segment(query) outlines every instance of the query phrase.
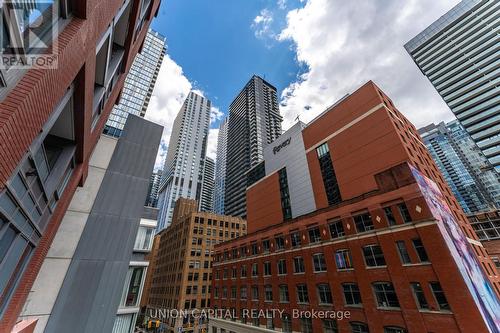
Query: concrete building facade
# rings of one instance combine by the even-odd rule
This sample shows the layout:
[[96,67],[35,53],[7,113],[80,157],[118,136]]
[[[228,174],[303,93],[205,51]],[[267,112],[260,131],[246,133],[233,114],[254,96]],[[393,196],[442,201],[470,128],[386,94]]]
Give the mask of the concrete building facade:
[[154,207],[158,207],[159,188],[162,177],[162,170],[157,170],[152,173],[150,179],[148,193],[147,200],[145,204],[145,206]]
[[253,167],[263,160],[263,148],[281,135],[281,126],[282,118],[279,112],[277,93],[276,88],[262,78],[254,75],[230,105],[227,144],[225,191],[225,215],[245,217],[246,213],[245,193],[247,185],[246,173]]
[[120,136],[129,114],[133,114],[144,118],[151,97],[166,50],[166,38],[154,30],[149,29],[140,52],[136,55],[129,72],[126,77],[119,104],[115,105],[111,114],[108,119],[104,128],[104,134],[116,137]]
[[214,210],[214,192],[215,170],[215,164],[214,160],[209,157],[206,157],[203,164],[203,176],[201,193],[200,202],[200,211],[213,212]]
[[210,119],[211,101],[191,90],[175,119],[168,147],[168,150],[163,169],[163,173],[159,191],[159,220],[158,231],[168,227],[172,219],[176,200],[181,197],[185,198],[194,199],[201,205],[202,184],[203,176],[203,164],[206,157],[207,142]]
[[[292,214],[304,208],[291,194],[304,185],[288,179],[289,165],[266,170],[266,175],[247,189],[248,235],[216,245],[212,289],[212,309],[230,310],[210,320],[210,332],[375,332],[393,333],[412,332],[491,332],[497,330],[500,288],[498,273],[413,125],[395,108],[393,102],[371,81],[335,104],[301,130],[307,168],[297,168],[311,180],[311,189],[304,188],[314,200],[314,210],[298,216]],[[275,159],[286,152],[286,132],[273,147],[280,147]],[[474,279],[464,268],[464,264],[474,271]],[[313,311],[322,311],[322,316],[311,317]],[[482,292],[476,293],[478,285],[486,286]],[[274,164],[265,157],[265,166]],[[252,310],[264,310],[259,313],[248,313]],[[223,278],[229,274],[237,278]],[[292,218],[286,218],[291,209]]]
[[[146,320],[160,320],[164,328],[169,332],[196,332],[202,328],[206,328],[206,321],[201,321],[190,315],[192,310],[198,311],[210,308],[210,298],[212,275],[212,258],[214,245],[224,241],[236,238],[246,233],[246,223],[242,218],[218,215],[208,212],[198,212],[198,205],[195,200],[180,198],[176,204],[172,224],[157,235],[159,242],[155,264],[155,269],[152,273],[146,313]],[[161,318],[159,314],[163,309],[184,310],[189,314],[185,317],[173,318]]]
[[[43,23],[58,26],[53,44],[57,42],[57,49],[53,49],[57,58],[57,68],[48,70],[40,68],[2,70],[0,90],[0,153],[2,157],[0,165],[0,243],[4,244],[0,266],[0,331],[9,332],[17,322],[35,280],[41,268],[77,188],[85,184],[89,173],[89,160],[102,132],[105,123],[114,105],[118,100],[127,73],[146,36],[149,24],[158,9],[159,1],[113,0],[104,2],[77,0],[68,5],[69,0],[56,2],[64,11],[52,21]],[[33,6],[41,6],[40,1],[32,1]],[[12,24],[8,29],[15,29],[18,25]],[[56,6],[52,2],[47,6]],[[14,35],[17,31],[8,31]]]
[[500,4],[495,0],[463,0],[416,36],[404,46],[422,72],[430,81],[454,114],[496,170],[500,172],[500,108],[499,103],[500,89],[498,83],[500,79],[499,75],[500,53],[498,49],[499,40],[497,18]]

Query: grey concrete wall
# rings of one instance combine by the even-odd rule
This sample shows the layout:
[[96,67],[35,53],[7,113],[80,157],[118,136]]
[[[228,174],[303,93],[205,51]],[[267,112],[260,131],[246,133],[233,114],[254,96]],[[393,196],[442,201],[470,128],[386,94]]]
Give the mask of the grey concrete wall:
[[105,174],[65,277],[46,327],[46,332],[65,332],[80,333],[111,332],[121,296],[127,271],[132,257],[133,247],[147,193],[149,180],[154,164],[162,133],[162,127],[138,117],[129,115],[123,134],[119,140]]

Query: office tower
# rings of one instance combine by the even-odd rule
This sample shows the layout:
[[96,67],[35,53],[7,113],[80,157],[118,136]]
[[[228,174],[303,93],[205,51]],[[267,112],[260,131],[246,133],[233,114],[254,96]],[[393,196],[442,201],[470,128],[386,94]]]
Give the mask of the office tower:
[[[198,212],[198,203],[191,199],[181,198],[177,200],[171,225],[156,236],[160,238],[155,270],[152,274],[152,283],[147,306],[146,317],[150,314],[159,314],[153,318],[145,318],[148,319],[161,320],[167,331],[180,332],[180,329],[197,331],[198,325],[202,325],[206,332],[206,321],[199,323],[200,310],[210,308],[210,298],[212,275],[212,262],[213,246],[218,243],[242,236],[246,233],[246,223],[242,218],[219,215],[207,212]],[[184,318],[160,318],[162,309],[173,310],[184,310],[189,314]]]
[[[494,332],[500,319],[500,282],[496,270],[427,150],[414,126],[395,108],[391,100],[371,81],[331,107],[305,127],[300,122],[263,149],[266,176],[247,188],[247,235],[215,246],[211,303],[212,308],[230,310],[236,318],[210,317],[209,332],[261,332],[265,328],[287,332],[476,332],[481,333]],[[311,310],[335,310],[335,315],[311,317]],[[266,310],[278,309],[284,312],[266,317]],[[263,310],[263,315],[250,316],[247,310]],[[237,279],[225,278],[233,271]],[[312,198],[305,204],[302,198]]]
[[170,139],[161,182],[159,192],[159,218],[158,231],[168,226],[171,221],[176,200],[181,197],[197,200],[199,205],[201,205],[201,200],[203,173],[203,162],[206,156],[206,150],[210,118],[211,101],[202,96],[192,91],[188,95],[174,122]]
[[90,160],[87,183],[84,187],[76,191],[61,222],[59,229],[43,262],[18,319],[34,326],[34,332],[98,332],[133,333],[139,309],[140,298],[148,263],[145,256],[151,248],[157,222],[157,209],[144,206],[150,174],[153,168],[163,128],[132,114],[128,118],[120,139],[102,135]]
[[279,111],[276,88],[261,78],[254,75],[230,105],[227,144],[225,193],[225,215],[245,217],[246,213],[245,201],[246,179],[246,172],[262,160],[263,147],[276,139],[281,133],[281,126],[282,118]]
[[162,176],[162,170],[155,170],[150,177],[149,186],[147,199],[145,205],[151,207],[156,207],[158,206],[158,202],[159,188]]
[[225,196],[226,161],[227,149],[228,121],[228,116],[220,123],[217,144],[217,155],[215,171],[215,178],[214,201],[214,212],[221,215],[225,214],[224,204]]
[[497,270],[500,270],[500,210],[492,210],[487,212],[482,212],[468,215],[469,221],[476,234],[486,250],[487,253],[492,260]]
[[213,159],[206,157],[203,164],[203,176],[201,193],[200,202],[200,211],[213,212],[214,202],[214,183],[215,163]]
[[104,128],[104,134],[119,137],[122,131],[129,113],[139,116],[144,117],[148,106],[166,50],[166,38],[154,30],[149,29],[145,39],[141,52],[136,55],[129,72],[126,77],[119,105],[115,105]]
[[[64,223],[63,219],[70,215],[72,198],[78,193],[94,189],[96,178],[104,176],[101,169],[100,175],[90,174],[89,161],[108,117],[120,94],[126,75],[147,33],[148,26],[158,9],[159,1],[143,1],[140,6],[133,6],[133,1],[104,1],[93,2],[82,0],[70,1],[57,1],[65,9],[57,19],[58,29],[55,33],[58,59],[57,68],[22,70],[12,68],[7,71],[1,71],[0,104],[1,161],[0,166],[0,243],[2,247],[0,269],[0,332],[11,332],[17,322],[17,329],[28,323],[19,317],[29,295],[34,294],[34,282],[43,265],[54,238],[61,237],[63,232],[73,233],[77,231],[79,223]],[[35,7],[47,9],[53,6],[52,2],[30,1]],[[7,24],[9,35],[20,35],[17,23]],[[55,22],[47,20],[39,34]],[[69,230],[59,231],[61,224],[66,224]],[[30,325],[37,325],[36,319],[31,319]],[[103,313],[109,313],[117,309],[106,309]],[[69,331],[82,332],[74,327]],[[89,276],[83,270],[81,276]],[[54,301],[47,299],[45,305]],[[9,50],[3,49],[3,56]]]
[[463,0],[448,12],[411,40],[404,46],[422,72],[427,77],[487,158],[496,171],[500,172],[500,125],[498,121],[500,114],[498,99],[500,88],[498,84],[498,65],[500,61],[498,27],[496,22],[500,4],[497,0]]
[[498,175],[489,164],[488,160],[482,154],[468,134],[459,123],[458,121],[454,121],[447,124],[441,123],[437,125],[432,124],[419,130],[421,136],[435,162],[451,189],[466,214],[482,211],[487,211],[496,207],[500,207],[500,180]]

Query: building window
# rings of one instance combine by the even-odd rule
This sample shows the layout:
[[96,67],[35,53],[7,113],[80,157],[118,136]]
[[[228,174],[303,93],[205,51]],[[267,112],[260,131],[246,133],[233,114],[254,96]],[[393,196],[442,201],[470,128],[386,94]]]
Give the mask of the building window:
[[374,227],[372,219],[370,214],[369,213],[365,213],[363,214],[357,215],[353,217],[356,227],[357,232],[364,232],[369,231],[374,229]]
[[398,241],[396,241],[396,244],[398,251],[402,264],[411,264],[411,260],[404,241],[402,240]]
[[278,268],[278,273],[279,275],[283,275],[287,274],[286,264],[286,260],[284,259],[280,259],[277,264]]
[[339,333],[337,324],[335,320],[330,320],[324,319],[323,322],[323,333]]
[[286,168],[284,168],[278,171],[280,188],[281,202],[282,211],[284,220],[287,220],[292,218],[292,211],[289,190],[288,185]]
[[324,143],[316,149],[320,167],[321,171],[326,194],[329,205],[334,205],[340,203],[342,200],[335,172],[329,151],[328,143]]
[[133,327],[135,326],[135,319],[136,315],[137,314],[134,313],[130,314],[124,314],[116,315],[113,328],[112,333],[122,333],[126,332],[127,333],[133,331]]
[[335,221],[330,223],[329,225],[330,235],[332,239],[333,239],[345,236],[345,234],[342,221],[341,220],[337,220]]
[[273,318],[272,317],[268,317],[266,321],[266,328],[272,330],[274,330],[275,327],[274,326]]
[[222,297],[223,299],[227,299],[228,294],[227,289],[227,287],[225,286],[223,286],[222,291]]
[[270,276],[272,274],[271,269],[271,262],[264,262],[264,276]]
[[276,250],[283,250],[285,247],[285,242],[283,236],[277,236],[275,239],[276,246]]
[[383,210],[389,226],[393,226],[397,224],[396,220],[392,211],[391,207],[384,207]]
[[304,261],[302,257],[295,257],[294,260],[294,273],[305,273],[305,270]]
[[252,266],[252,277],[257,277],[258,275],[258,265],[257,263],[253,263]]
[[342,285],[345,302],[346,305],[352,305],[357,306],[362,305],[361,295],[359,289],[358,285],[355,283],[343,283]]
[[281,328],[283,333],[292,333],[292,320],[290,315],[288,314],[284,314],[282,318],[282,326]]
[[401,203],[397,205],[402,218],[405,223],[408,223],[412,221],[412,219],[408,209],[405,203]]
[[279,288],[279,292],[280,302],[283,303],[288,303],[289,301],[289,297],[288,286],[286,285],[280,285]]
[[126,277],[126,282],[124,290],[122,297],[121,307],[134,307],[138,306],[143,281],[144,277],[145,267],[130,267]]
[[352,333],[369,333],[369,329],[367,325],[365,323],[357,322],[351,322],[350,324]]
[[335,256],[336,263],[337,265],[337,269],[341,270],[345,269],[349,269],[353,268],[351,255],[349,250],[347,249],[341,249],[336,251]]
[[422,239],[417,238],[419,239],[414,239],[412,240],[415,250],[416,251],[419,258],[420,262],[428,262],[429,260],[424,246],[421,240]]
[[313,333],[313,329],[312,322],[311,318],[302,318],[300,319],[301,325],[301,332],[304,333]]
[[264,253],[268,253],[270,250],[270,241],[268,240],[263,240],[262,243],[262,248]]
[[258,286],[252,286],[252,300],[259,300],[259,291]]
[[326,272],[327,270],[325,258],[323,253],[317,253],[313,255],[313,262],[314,272]]
[[333,304],[333,301],[331,292],[329,284],[325,284],[319,284],[317,287],[318,294],[319,298],[319,303],[322,304]]
[[242,278],[246,278],[247,276],[247,267],[246,265],[242,265],[241,268],[241,276]]
[[365,260],[366,266],[368,267],[372,267],[385,266],[386,264],[384,256],[381,247],[378,245],[370,245],[363,247],[363,252]]
[[308,230],[309,238],[309,242],[312,243],[316,243],[321,241],[321,236],[319,227],[313,227],[315,228],[311,228]]
[[273,298],[272,286],[270,285],[266,285],[265,288],[265,301],[268,302],[272,302]]
[[384,333],[407,333],[407,330],[403,328],[394,326],[387,326],[385,327],[384,328]]
[[257,255],[258,253],[258,248],[256,243],[252,243],[254,244],[251,244],[251,254],[253,255]]
[[297,285],[297,297],[298,303],[309,303],[308,291],[307,288],[306,284],[301,284]]
[[398,299],[394,288],[391,282],[377,282],[372,284],[373,288],[377,301],[377,306],[385,308],[398,308],[400,307]]
[[291,246],[295,248],[295,247],[299,247],[301,244],[301,237],[299,232],[295,232],[291,234]]
[[450,311],[450,307],[446,297],[443,291],[439,282],[430,282],[430,286],[433,293],[435,299],[438,305],[440,310]]
[[414,295],[417,305],[419,309],[429,309],[429,307],[422,288],[420,283],[416,282],[412,282],[411,285],[412,291]]
[[237,288],[236,286],[232,286],[231,289],[231,299],[236,299],[237,297]]

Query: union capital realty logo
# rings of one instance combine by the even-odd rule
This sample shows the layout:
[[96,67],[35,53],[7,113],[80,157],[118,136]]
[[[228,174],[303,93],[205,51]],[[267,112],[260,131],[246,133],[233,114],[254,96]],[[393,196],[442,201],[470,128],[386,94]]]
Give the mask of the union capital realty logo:
[[58,29],[66,15],[62,15],[62,6],[67,0],[0,0],[0,8],[1,12],[0,19],[0,43],[1,47],[0,60],[0,68],[4,71],[8,71],[12,69],[35,68],[57,68],[57,39]]

